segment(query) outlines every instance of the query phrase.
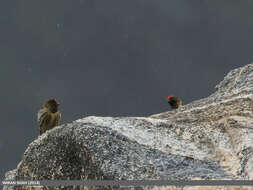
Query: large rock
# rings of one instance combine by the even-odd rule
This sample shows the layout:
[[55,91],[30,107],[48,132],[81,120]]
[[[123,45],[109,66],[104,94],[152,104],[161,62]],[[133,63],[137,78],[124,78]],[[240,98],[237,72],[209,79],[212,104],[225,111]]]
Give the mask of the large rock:
[[[90,116],[55,128],[43,134],[30,144],[24,154],[23,158],[15,170],[6,173],[6,179],[31,179],[35,180],[58,179],[127,179],[176,179],[253,179],[253,93],[253,63],[231,71],[220,84],[216,86],[217,91],[208,97],[184,106],[176,110],[147,117],[100,117]],[[69,189],[86,189],[81,187],[65,187]],[[116,189],[119,187],[105,187],[101,189]],[[184,187],[184,189],[198,189],[198,187]],[[236,187],[223,187],[223,189],[236,189]],[[21,187],[10,187],[7,189],[21,189]],[[166,189],[182,189],[172,187]],[[213,187],[207,189],[217,189]]]

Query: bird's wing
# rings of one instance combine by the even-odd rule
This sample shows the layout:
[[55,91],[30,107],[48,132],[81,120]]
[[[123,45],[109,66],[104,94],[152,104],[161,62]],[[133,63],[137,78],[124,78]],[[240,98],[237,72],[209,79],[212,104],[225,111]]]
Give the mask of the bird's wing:
[[43,117],[47,112],[45,108],[43,108],[39,110],[37,114],[37,121],[40,122]]
[[56,121],[57,124],[55,125],[58,125],[61,118],[61,113],[58,111],[56,115],[56,119],[57,123]]
[[59,112],[59,121],[61,118],[61,112]]

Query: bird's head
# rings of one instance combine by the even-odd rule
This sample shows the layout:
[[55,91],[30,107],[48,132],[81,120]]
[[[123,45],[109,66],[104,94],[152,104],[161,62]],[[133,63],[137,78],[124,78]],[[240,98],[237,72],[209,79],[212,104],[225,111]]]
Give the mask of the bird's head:
[[167,99],[168,102],[172,100],[171,99],[175,96],[168,96]]
[[54,113],[58,111],[58,108],[60,104],[58,103],[56,99],[51,99],[47,101],[46,104],[48,108],[49,108],[52,113]]
[[173,96],[168,96],[167,99],[167,101],[170,105],[172,109],[176,109],[181,106],[182,106],[182,101],[176,96],[175,96],[171,95]]

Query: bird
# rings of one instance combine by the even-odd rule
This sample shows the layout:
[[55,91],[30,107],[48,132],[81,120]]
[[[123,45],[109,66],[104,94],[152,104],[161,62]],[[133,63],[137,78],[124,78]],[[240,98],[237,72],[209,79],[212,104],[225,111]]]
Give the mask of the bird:
[[58,125],[61,118],[61,114],[58,110],[59,104],[56,99],[50,99],[44,103],[42,107],[38,112],[37,115],[37,119],[39,124],[40,134],[41,135],[47,131]]
[[172,109],[176,109],[182,106],[182,101],[176,96],[171,95],[173,96],[168,96],[167,99],[167,101],[170,105]]

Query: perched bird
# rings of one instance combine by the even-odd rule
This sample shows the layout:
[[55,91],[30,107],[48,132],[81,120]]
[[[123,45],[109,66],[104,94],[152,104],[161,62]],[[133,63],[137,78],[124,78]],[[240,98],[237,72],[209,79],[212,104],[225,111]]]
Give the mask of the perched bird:
[[167,100],[170,105],[172,109],[176,109],[180,107],[181,105],[182,107],[182,101],[176,96],[169,96],[168,95]]
[[59,103],[54,99],[50,99],[44,103],[42,107],[39,111],[37,115],[37,117],[39,124],[40,131],[40,135],[44,133],[45,131],[49,130],[58,125],[59,121],[61,118],[61,114],[58,110]]

